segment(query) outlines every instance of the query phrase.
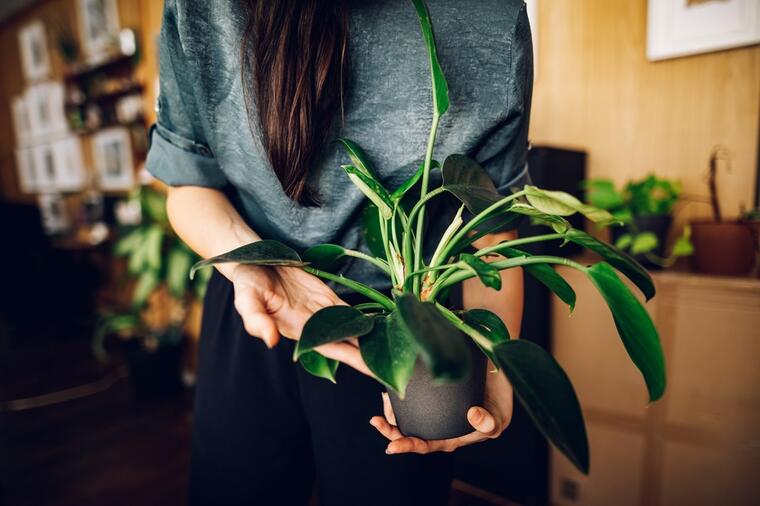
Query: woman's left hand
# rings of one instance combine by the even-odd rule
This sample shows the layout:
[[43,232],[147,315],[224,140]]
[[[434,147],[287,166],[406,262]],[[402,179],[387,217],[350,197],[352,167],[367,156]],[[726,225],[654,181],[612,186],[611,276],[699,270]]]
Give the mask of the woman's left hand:
[[450,452],[460,447],[499,437],[511,421],[512,416],[513,398],[512,389],[502,372],[490,372],[495,369],[489,360],[487,374],[484,406],[473,406],[468,410],[467,418],[475,431],[459,437],[442,440],[425,440],[415,437],[404,436],[397,427],[394,413],[387,393],[383,393],[384,416],[374,416],[369,423],[390,441],[386,449],[386,454],[413,453],[424,454],[439,451]]

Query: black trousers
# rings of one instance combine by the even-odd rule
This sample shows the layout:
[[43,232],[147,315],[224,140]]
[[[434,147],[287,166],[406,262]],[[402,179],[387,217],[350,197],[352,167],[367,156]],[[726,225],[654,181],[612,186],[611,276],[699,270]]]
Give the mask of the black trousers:
[[233,288],[229,281],[216,272],[209,283],[204,307],[194,421],[189,501],[193,505],[307,505],[316,480],[320,505],[443,505],[447,503],[453,467],[451,453],[387,455],[383,452],[388,442],[368,423],[371,417],[382,413],[381,384],[342,364],[337,373],[337,384],[310,375],[291,359],[295,342],[284,339],[271,351],[260,340],[247,334],[233,305]]

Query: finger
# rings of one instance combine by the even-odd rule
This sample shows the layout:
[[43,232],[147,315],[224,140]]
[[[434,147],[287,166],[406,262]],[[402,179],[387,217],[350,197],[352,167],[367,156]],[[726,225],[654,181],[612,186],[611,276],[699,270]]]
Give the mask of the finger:
[[341,342],[336,342],[323,345],[314,349],[326,357],[346,364],[352,367],[358,371],[370,377],[374,377],[362,358],[358,349],[350,344]]
[[404,437],[396,426],[390,424],[387,420],[380,416],[375,416],[370,420],[370,424],[376,429],[385,437],[391,441]]
[[393,441],[388,446],[386,453],[394,454],[399,453],[429,453],[441,451],[442,452],[452,452],[458,448],[487,440],[490,438],[479,432],[476,431],[460,437],[442,440],[431,440],[427,441],[411,437],[407,437]]
[[490,438],[494,438],[499,436],[501,432],[501,429],[494,416],[487,410],[478,406],[470,408],[467,414],[467,419],[476,431]]
[[261,338],[270,349],[275,346],[279,340],[280,334],[273,318],[267,313],[263,302],[256,297],[250,296],[244,296],[240,297],[236,297],[235,304],[236,308],[242,319],[245,329],[251,336]]
[[415,453],[422,454],[426,454],[431,452],[430,446],[429,442],[415,437],[402,437],[390,442],[386,449],[386,454]]
[[397,423],[395,418],[395,414],[393,410],[392,405],[390,401],[389,395],[387,392],[383,392],[382,395],[384,416],[389,423],[397,427]]

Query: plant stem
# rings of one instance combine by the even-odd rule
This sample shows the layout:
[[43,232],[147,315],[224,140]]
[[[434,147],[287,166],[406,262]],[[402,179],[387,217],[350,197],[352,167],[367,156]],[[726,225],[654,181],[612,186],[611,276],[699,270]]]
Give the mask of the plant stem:
[[395,305],[392,300],[373,288],[353,280],[346,278],[341,275],[336,275],[309,266],[305,266],[301,268],[306,272],[324,279],[326,279],[347,287],[376,302],[390,311],[395,310]]
[[502,242],[498,244],[480,249],[474,255],[479,257],[493,253],[498,253],[501,248],[509,248],[520,245],[546,241],[550,240],[561,239],[565,237],[565,233],[554,233],[552,234],[548,234],[526,237]]
[[378,208],[378,224],[380,228],[382,241],[388,264],[390,269],[389,273],[393,286],[396,286],[398,282],[395,278],[395,272],[397,272],[396,265],[396,260],[391,250],[388,240],[387,225],[385,220],[379,207]]
[[371,263],[379,268],[388,274],[390,274],[390,269],[388,263],[380,259],[355,250],[345,249],[345,255],[364,260]]
[[493,348],[493,343],[475,329],[467,324],[446,307],[436,302],[436,307],[440,310],[444,317],[448,319],[454,326],[470,337],[482,348],[491,352]]
[[[420,196],[420,202],[424,199],[428,192],[429,176],[432,159],[433,150],[440,118],[438,112],[434,110],[432,122],[426,152],[422,177]],[[422,263],[422,252],[424,229],[424,223],[425,205],[424,201],[418,213],[415,241],[414,262],[414,270],[418,270]],[[413,282],[415,293],[419,293],[420,281],[417,277]],[[435,88],[433,91],[435,97]]]

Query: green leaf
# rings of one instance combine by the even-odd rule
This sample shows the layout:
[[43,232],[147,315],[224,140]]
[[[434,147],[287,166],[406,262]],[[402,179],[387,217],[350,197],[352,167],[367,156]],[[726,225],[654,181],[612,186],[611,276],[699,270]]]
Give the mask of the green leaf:
[[635,255],[651,252],[653,250],[659,245],[659,241],[656,235],[651,232],[643,232],[638,234],[633,238],[631,246],[631,253]]
[[381,210],[384,219],[390,219],[393,211],[394,203],[387,191],[377,180],[359,170],[355,167],[348,165],[341,165],[346,172],[351,180],[370,201]]
[[501,275],[497,269],[481,259],[480,258],[468,253],[462,253],[459,258],[479,279],[486,286],[500,291],[502,284]]
[[165,235],[164,230],[158,225],[151,225],[145,233],[143,246],[144,262],[143,267],[154,270],[160,270],[162,265],[162,248]]
[[464,322],[477,330],[486,337],[494,344],[496,344],[510,340],[510,335],[508,329],[499,316],[489,310],[481,309],[472,309],[464,312],[462,315]]
[[193,280],[193,288],[195,296],[197,299],[202,301],[204,299],[208,282],[212,275],[214,271],[210,270],[200,270],[197,274]]
[[345,138],[338,138],[337,141],[341,143],[344,147],[354,167],[356,168],[371,178],[377,180],[377,174],[363,149],[352,140]]
[[615,247],[624,250],[630,247],[633,241],[633,237],[629,232],[620,236],[615,242]]
[[622,281],[618,278],[611,266],[605,262],[600,262],[588,268],[586,272],[607,303],[614,319],[620,337],[629,355],[644,377],[649,393],[650,400],[655,401],[663,395],[666,384],[666,378],[664,357],[657,331],[647,312],[641,304]]
[[584,474],[589,473],[589,454],[587,434],[581,408],[572,384],[564,371],[552,356],[539,346],[526,340],[512,340],[494,346],[496,362],[508,379],[516,396],[541,432],[550,441]]
[[616,190],[612,181],[604,179],[594,179],[583,182],[586,190],[586,197],[589,203],[593,206],[608,210],[624,205],[624,200],[622,195]]
[[[405,181],[404,183],[391,193],[391,198],[395,201],[401,200],[408,190],[412,188],[422,177],[424,170],[424,163],[422,163],[414,174]],[[431,160],[431,169],[440,168],[440,163],[435,160]]]
[[567,193],[559,191],[551,191],[543,190],[534,186],[525,185],[526,197],[531,205],[540,211],[551,215],[560,216],[569,216],[579,212],[592,222],[602,225],[608,225],[616,221],[608,211],[591,206],[583,203],[573,196]]
[[418,15],[424,40],[427,48],[431,70],[431,77],[433,93],[433,101],[435,113],[440,116],[446,112],[449,106],[448,87],[447,83],[439,62],[432,24],[427,6],[424,0],[412,0]]
[[327,358],[315,351],[311,351],[301,355],[298,360],[306,371],[315,376],[327,379],[336,384],[335,376],[339,363],[338,361]]
[[[572,287],[557,273],[553,267],[547,264],[533,264],[521,266],[524,270],[558,296],[558,298],[568,305],[571,312],[574,308],[576,300],[576,295]],[[508,258],[529,257],[529,254],[521,250],[505,246],[498,249],[499,253]]]
[[341,246],[329,243],[325,243],[307,249],[302,256],[304,261],[308,262],[314,267],[318,269],[330,272],[334,271],[339,260],[345,257],[346,249]]
[[359,339],[359,346],[362,358],[370,370],[384,384],[398,393],[400,397],[404,397],[406,387],[414,370],[418,352],[417,344],[402,325],[398,325],[397,314],[393,313],[389,315],[376,317],[373,329]]
[[193,255],[188,249],[181,245],[175,245],[169,252],[167,259],[166,279],[169,290],[176,297],[182,298],[186,291],[189,279],[189,273],[193,263]]
[[149,270],[142,273],[138,278],[133,292],[132,305],[135,308],[139,308],[144,305],[151,294],[159,285],[159,277],[157,271]]
[[168,220],[166,208],[166,196],[161,192],[145,187],[140,190],[141,207],[144,214],[146,216],[151,220],[159,224],[164,225],[168,224]]
[[365,242],[372,255],[383,260],[387,260],[383,243],[378,217],[378,208],[370,202],[364,208],[361,213],[360,219],[362,234]]
[[608,244],[601,241],[582,231],[575,229],[571,229],[565,235],[565,239],[588,249],[600,255],[605,260],[621,272],[633,282],[641,291],[645,296],[647,300],[651,299],[656,293],[654,284],[648,272],[632,257],[626,253]]
[[294,250],[278,241],[270,240],[260,240],[235,249],[228,252],[196,263],[192,268],[190,272],[191,280],[197,270],[204,267],[219,263],[234,262],[247,264],[271,266],[288,266],[301,267],[306,265]]
[[686,225],[683,230],[682,236],[678,237],[674,243],[671,255],[675,257],[686,256],[691,256],[694,252],[694,247],[690,239],[691,231],[690,226]]
[[478,214],[504,197],[497,192],[492,180],[485,170],[475,161],[465,155],[454,154],[447,157],[442,167],[443,187],[461,201],[471,213]]
[[556,233],[563,233],[572,228],[569,222],[560,216],[545,213],[529,205],[521,203],[516,203],[507,209],[510,213],[515,213],[531,217],[534,223],[551,227]]
[[114,246],[114,254],[117,256],[124,256],[132,253],[139,247],[143,240],[143,235],[146,230],[142,227],[138,227],[119,239]]
[[372,330],[374,322],[373,318],[350,306],[339,305],[325,307],[314,313],[305,324],[294,351],[294,359],[298,358],[303,354],[313,350],[317,347],[325,344],[350,338],[362,336]]
[[443,381],[455,381],[466,377],[469,368],[470,352],[465,341],[466,336],[442,315],[433,303],[420,301],[412,294],[403,294],[397,300],[399,323],[411,336],[419,346],[421,358],[430,370],[434,378]]

